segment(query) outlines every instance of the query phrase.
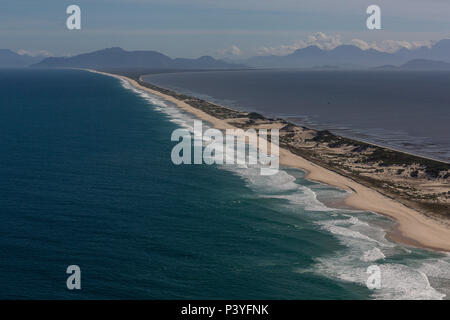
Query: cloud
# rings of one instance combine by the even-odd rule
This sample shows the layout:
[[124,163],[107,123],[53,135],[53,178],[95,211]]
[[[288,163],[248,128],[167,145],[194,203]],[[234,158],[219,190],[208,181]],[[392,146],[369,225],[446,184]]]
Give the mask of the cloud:
[[15,51],[15,52],[20,55],[28,55],[34,57],[40,56],[44,57],[48,57],[52,56],[52,53],[48,51],[44,50],[32,51],[25,50],[23,49],[19,49]]
[[379,51],[392,53],[404,48],[412,50],[420,47],[425,46],[429,47],[433,45],[434,41],[416,41],[394,40],[384,40],[378,43],[373,41],[374,42],[367,42],[363,40],[359,39],[351,39],[350,44],[357,46],[363,50],[374,49]]
[[358,47],[363,50],[367,50],[371,48],[373,48],[373,46],[367,42],[363,40],[359,39],[352,39],[349,43]]
[[328,35],[322,32],[318,32],[308,36],[305,40],[297,40],[293,43],[288,45],[282,45],[275,47],[261,47],[258,51],[258,55],[286,55],[291,53],[296,50],[315,45],[322,49],[330,50],[342,44],[343,44],[341,40],[339,35]]
[[322,32],[318,32],[313,35],[308,36],[308,39],[306,44],[307,46],[314,45],[318,46],[319,48],[329,50],[334,48],[342,44],[340,37],[340,35],[326,35],[326,34]]
[[231,45],[231,46],[226,48],[217,50],[217,55],[223,57],[233,57],[240,56],[242,53],[241,49],[237,46],[235,45]]
[[271,47],[260,47],[257,51],[257,55],[286,55],[303,48],[314,45],[324,50],[331,50],[341,45],[346,44],[355,45],[363,50],[374,49],[379,51],[392,53],[402,48],[415,49],[424,46],[432,46],[434,42],[432,41],[415,41],[393,40],[384,40],[380,42],[373,41],[371,42],[355,38],[349,41],[342,41],[339,34],[329,35],[322,32],[317,32],[317,33],[310,35],[305,39],[297,40],[290,44]]

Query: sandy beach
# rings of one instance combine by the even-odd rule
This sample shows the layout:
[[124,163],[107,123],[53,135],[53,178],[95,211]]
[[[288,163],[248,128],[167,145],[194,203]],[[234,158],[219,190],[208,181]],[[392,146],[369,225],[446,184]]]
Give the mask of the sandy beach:
[[[284,166],[301,169],[305,171],[308,179],[336,187],[348,191],[349,195],[345,200],[346,204],[354,208],[388,216],[396,221],[396,226],[394,230],[390,230],[389,236],[392,240],[409,245],[441,251],[450,251],[450,228],[444,224],[434,219],[427,217],[423,214],[403,204],[357,182],[328,169],[322,167],[293,153],[286,149],[280,148],[280,164]],[[235,128],[224,120],[212,116],[173,97],[143,86],[133,79],[124,76],[87,69],[87,71],[102,74],[125,80],[138,89],[151,93],[173,103],[183,110],[192,114],[201,120],[209,122],[218,129],[231,129]]]

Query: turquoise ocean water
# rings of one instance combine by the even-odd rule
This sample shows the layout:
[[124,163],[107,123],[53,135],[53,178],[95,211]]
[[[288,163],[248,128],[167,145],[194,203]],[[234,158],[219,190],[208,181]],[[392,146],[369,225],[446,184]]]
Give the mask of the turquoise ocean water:
[[[346,194],[342,191],[306,180],[302,171],[285,169],[273,176],[261,176],[258,169],[232,166],[173,165],[169,157],[175,142],[170,141],[171,132],[179,127],[192,128],[193,118],[167,102],[133,88],[127,83],[111,77],[75,70],[1,70],[0,78],[0,299],[71,299],[132,299],[345,299],[422,298],[441,299],[450,293],[450,256],[396,244],[385,239],[386,229],[392,228],[392,221],[368,212],[332,208]],[[66,267],[75,264],[82,269],[82,290],[69,292],[66,287]],[[367,268],[372,265],[380,266],[382,286],[378,291],[366,288]]]

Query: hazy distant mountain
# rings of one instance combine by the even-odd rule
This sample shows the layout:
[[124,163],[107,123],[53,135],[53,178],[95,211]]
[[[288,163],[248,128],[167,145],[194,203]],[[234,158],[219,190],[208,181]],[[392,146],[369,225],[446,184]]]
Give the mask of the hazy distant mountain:
[[376,66],[382,64],[398,63],[402,61],[388,53],[381,52],[373,49],[363,50],[358,47],[351,45],[342,45],[330,50],[323,50],[316,46],[311,46],[297,50],[291,54],[284,56],[275,56],[255,57],[251,58],[244,62],[247,65],[254,67],[268,67],[299,68],[308,68],[320,65],[330,65],[342,67],[348,67],[352,68]]
[[442,61],[450,63],[450,39],[445,39],[438,42],[430,48],[426,47],[421,47],[417,49],[413,50],[409,50],[404,48],[395,53],[395,54],[404,58],[408,61],[410,60],[421,59]]
[[34,57],[27,55],[20,55],[10,50],[6,49],[0,49],[0,68],[9,68],[26,67],[39,61],[42,60],[42,57]]
[[177,58],[173,60],[177,68],[197,69],[225,69],[230,68],[243,67],[238,65],[220,60],[215,59],[210,56],[203,56],[196,59]]
[[[100,50],[71,57],[57,57],[47,58],[38,63],[39,58],[32,57],[15,53],[9,50],[0,50],[0,67],[14,67],[27,66],[34,63],[34,67],[75,67],[98,68],[134,68],[157,69],[224,69],[241,68],[245,66],[260,68],[324,68],[322,66],[329,68],[341,68],[412,69],[438,70],[440,67],[447,71],[445,63],[450,63],[450,38],[438,42],[430,48],[424,46],[413,50],[403,48],[394,53],[387,53],[372,49],[364,50],[352,45],[342,45],[330,50],[323,50],[316,46],[311,46],[297,50],[286,56],[257,56],[241,61],[237,64],[230,61],[217,60],[209,56],[204,56],[197,59],[189,59],[181,58],[173,59],[156,51],[126,51],[118,47]],[[412,64],[401,66],[409,62]]]
[[397,66],[393,65],[381,65],[383,66],[379,66],[371,68],[371,69],[376,70],[394,70],[398,68]]
[[441,61],[430,60],[420,59],[416,59],[408,62],[399,67],[401,68],[399,69],[416,70],[450,70],[450,63],[445,62]]
[[126,51],[118,47],[114,47],[71,57],[54,57],[45,59],[39,63],[35,64],[34,67],[73,67],[96,68],[126,68],[169,69],[200,69],[198,68],[211,69],[236,68],[241,66],[232,64],[206,56],[196,59],[173,59],[163,54],[156,51]]
[[389,53],[378,51],[374,49],[363,50],[358,47],[351,45],[342,45],[330,50],[323,50],[316,46],[311,46],[297,50],[289,55],[281,56],[259,56],[250,58],[241,62],[252,67],[270,67],[293,68],[310,68],[319,65],[331,65],[340,67],[355,68],[361,68],[374,67],[382,65],[398,65],[417,59],[436,60],[446,62],[450,62],[450,39],[446,39],[440,41],[430,48],[426,47],[422,47],[411,50],[404,48],[394,53]]
[[421,59],[414,59],[398,67],[390,65],[380,66],[372,69],[385,70],[423,70],[446,71],[450,71],[450,63],[445,62],[441,61]]

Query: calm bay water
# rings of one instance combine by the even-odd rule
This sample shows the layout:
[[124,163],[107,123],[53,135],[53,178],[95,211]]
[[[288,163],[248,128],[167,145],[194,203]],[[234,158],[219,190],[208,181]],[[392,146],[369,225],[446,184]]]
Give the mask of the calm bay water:
[[[287,299],[443,298],[450,287],[449,256],[394,244],[386,240],[384,228],[392,226],[389,220],[370,213],[330,208],[324,204],[345,195],[341,191],[305,180],[301,171],[285,169],[275,176],[261,177],[257,168],[240,168],[229,166],[174,166],[170,160],[172,131],[180,126],[190,128],[193,118],[179,111],[175,106],[132,88],[117,79],[81,71],[2,70],[0,77],[0,298],[15,299],[117,298],[160,299],[188,298]],[[73,263],[82,269],[82,288],[79,292],[66,290],[66,268]],[[383,288],[374,292],[365,287],[367,266],[377,264],[382,270]]]
[[339,134],[380,144],[450,162],[450,130],[448,124],[450,117],[450,72],[348,71],[290,71],[254,70],[250,71],[192,72],[186,73],[149,75],[144,78],[155,84],[248,111],[256,111],[268,116],[288,119],[296,123],[320,129],[328,129]]

